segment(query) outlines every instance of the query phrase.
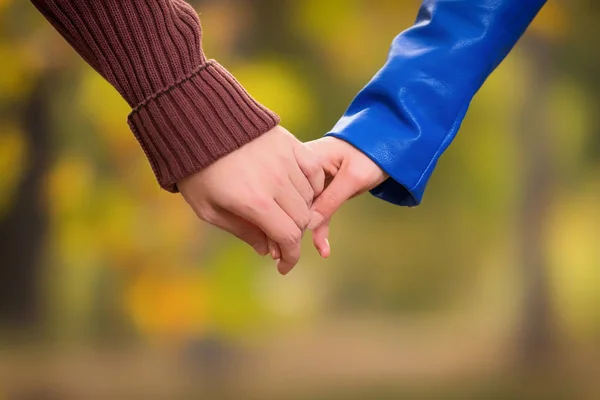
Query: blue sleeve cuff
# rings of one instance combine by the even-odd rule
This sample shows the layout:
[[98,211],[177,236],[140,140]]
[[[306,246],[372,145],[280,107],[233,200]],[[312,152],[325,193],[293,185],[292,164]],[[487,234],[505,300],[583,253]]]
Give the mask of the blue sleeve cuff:
[[386,63],[367,85],[360,91],[343,116],[328,135],[348,142],[368,156],[391,177],[370,192],[377,197],[396,205],[413,206],[420,204],[424,191],[439,158],[455,137],[473,97],[490,74],[511,50],[546,0],[424,0],[415,24],[394,39]]
[[[464,117],[467,107],[460,113],[449,132],[421,134],[421,129],[415,129],[415,120],[408,124],[409,118],[399,118],[399,114],[386,107],[383,103],[372,103],[371,107],[366,108],[353,115],[345,115],[326,136],[331,136],[347,142],[357,148],[374,162],[391,177],[369,192],[380,199],[399,206],[414,207],[421,203],[426,187],[440,156],[447,148],[456,134]],[[363,91],[355,100],[360,101],[360,97],[366,95],[367,91]]]

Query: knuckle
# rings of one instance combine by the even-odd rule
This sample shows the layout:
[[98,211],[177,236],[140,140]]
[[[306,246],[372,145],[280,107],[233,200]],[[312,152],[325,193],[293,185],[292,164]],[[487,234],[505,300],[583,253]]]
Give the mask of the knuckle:
[[301,231],[305,231],[309,225],[311,220],[311,217],[309,213],[303,215],[296,221],[298,226]]
[[307,173],[312,177],[318,177],[323,171],[323,170],[318,160],[314,160],[308,164],[307,169]]
[[261,195],[256,194],[252,194],[244,197],[238,197],[237,201],[239,205],[238,207],[242,215],[251,215],[264,214],[268,210],[269,206],[269,198]]
[[338,195],[334,192],[329,192],[321,198],[321,203],[322,209],[330,210],[331,209],[337,206],[338,202]]
[[292,246],[299,244],[302,238],[302,232],[298,229],[285,233],[282,241],[287,245]]
[[261,195],[255,195],[251,197],[250,202],[248,202],[249,205],[255,213],[256,212],[261,213],[266,211],[269,209],[271,201],[269,197]]
[[302,158],[297,160],[301,165],[304,172],[307,176],[312,177],[318,176],[322,170],[321,159],[309,148],[303,145],[302,150]]
[[276,173],[274,173],[273,177],[273,181],[276,186],[279,187],[283,186],[286,182],[287,178],[287,176],[280,172]]

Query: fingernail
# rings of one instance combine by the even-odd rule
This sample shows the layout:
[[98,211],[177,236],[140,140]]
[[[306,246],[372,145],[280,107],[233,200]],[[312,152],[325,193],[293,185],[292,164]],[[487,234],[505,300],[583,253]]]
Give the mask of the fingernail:
[[311,214],[311,220],[308,227],[309,230],[313,230],[318,227],[325,221],[325,217],[323,215],[316,211],[312,211]]
[[275,260],[275,250],[273,246],[272,245],[271,241],[269,239],[268,244],[268,252],[273,260]]
[[325,259],[329,257],[331,251],[330,244],[328,240],[329,239],[324,239],[325,244],[324,246],[319,248],[319,253],[322,258]]
[[281,257],[281,252],[279,246],[275,243],[273,243],[273,256],[272,256],[274,260],[279,260]]

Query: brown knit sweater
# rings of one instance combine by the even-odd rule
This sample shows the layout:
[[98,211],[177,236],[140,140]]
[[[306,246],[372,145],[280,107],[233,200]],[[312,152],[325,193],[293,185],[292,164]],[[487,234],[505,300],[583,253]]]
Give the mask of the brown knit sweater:
[[235,150],[278,124],[279,117],[255,101],[229,73],[214,60],[207,60],[202,50],[200,21],[194,9],[183,0],[31,0],[56,29],[87,62],[115,87],[133,109],[128,119],[130,127],[143,149],[161,186],[168,191],[175,192],[177,180],[204,168],[219,158]]

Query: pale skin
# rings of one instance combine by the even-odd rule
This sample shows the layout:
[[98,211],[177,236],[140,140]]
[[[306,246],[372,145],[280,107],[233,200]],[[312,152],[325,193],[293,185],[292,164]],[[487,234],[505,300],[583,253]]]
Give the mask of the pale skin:
[[[331,247],[328,240],[330,223],[332,217],[345,202],[380,185],[389,177],[383,170],[361,151],[345,141],[332,137],[325,137],[305,144],[309,148],[318,156],[322,167],[327,176],[326,186],[322,193],[316,197],[311,208],[311,221],[308,227],[313,232],[313,244],[323,259],[329,257],[331,253]],[[276,260],[280,257],[280,250],[275,242],[268,238],[271,257]]]
[[328,176],[328,185],[320,195],[316,197],[311,209],[311,221],[308,228],[313,231],[313,244],[323,258],[329,257],[331,250],[328,239],[330,222],[332,217],[344,203],[352,198],[368,191],[383,183],[389,177],[380,167],[361,151],[345,141],[332,137],[325,137],[305,144],[320,158],[323,168]]
[[267,238],[277,245],[279,251],[277,265],[279,272],[286,275],[299,261],[301,240],[311,220],[311,207],[314,199],[320,195],[324,187],[325,174],[318,156],[282,127],[278,126],[256,139],[218,160],[209,167],[178,182],[178,188],[199,218],[232,234],[252,246],[258,254],[265,255],[269,253]]
[[199,218],[234,235],[248,244],[260,255],[270,254],[277,263],[278,271],[285,276],[299,262],[301,242],[304,232],[308,229],[313,230],[313,244],[323,258],[329,257],[331,250],[328,239],[330,219],[344,202],[381,184],[389,177],[369,158],[350,144],[330,136],[303,144],[283,128],[278,126],[267,133],[217,161],[209,167],[180,181],[178,185],[180,191]]

